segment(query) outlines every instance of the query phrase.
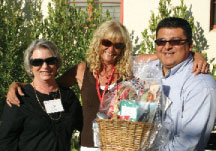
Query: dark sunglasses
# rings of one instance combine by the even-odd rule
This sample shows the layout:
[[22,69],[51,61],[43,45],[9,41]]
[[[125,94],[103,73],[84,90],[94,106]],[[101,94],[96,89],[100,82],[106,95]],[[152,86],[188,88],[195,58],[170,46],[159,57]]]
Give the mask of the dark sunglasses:
[[122,50],[126,47],[124,43],[112,43],[111,41],[107,40],[102,40],[101,43],[103,46],[109,47],[114,46],[115,50],[116,49]]
[[30,64],[33,66],[42,66],[45,61],[47,65],[56,65],[57,63],[57,57],[48,57],[50,58],[42,59],[30,59]]
[[167,42],[171,45],[174,46],[176,46],[181,45],[188,41],[188,39],[184,39],[174,40],[166,40],[158,39],[156,40],[155,41],[156,45],[159,46],[165,46]]

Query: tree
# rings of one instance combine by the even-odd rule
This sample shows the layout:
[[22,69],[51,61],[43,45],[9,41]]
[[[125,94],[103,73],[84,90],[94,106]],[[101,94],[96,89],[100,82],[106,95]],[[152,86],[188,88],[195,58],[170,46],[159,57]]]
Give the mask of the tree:
[[[29,3],[28,2],[24,3],[24,0],[20,0],[16,1],[12,0],[1,0],[0,3],[0,61],[1,59],[0,66],[0,101],[1,99],[0,106],[2,106],[5,102],[5,96],[10,83],[11,84],[14,81],[22,81],[27,82],[29,79],[24,70],[23,61],[23,53],[26,48],[31,41],[39,36],[38,32],[36,27],[40,24],[42,16],[40,12],[40,1],[34,0]],[[31,12],[31,18],[28,17],[29,12]],[[26,11],[27,8],[32,11]],[[36,14],[37,11],[37,16]],[[1,112],[1,107],[0,110]]]

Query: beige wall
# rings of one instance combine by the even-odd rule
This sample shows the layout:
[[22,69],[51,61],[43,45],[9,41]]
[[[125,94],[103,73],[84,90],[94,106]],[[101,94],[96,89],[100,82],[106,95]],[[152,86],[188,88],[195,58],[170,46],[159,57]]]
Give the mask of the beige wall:
[[48,15],[48,3],[52,1],[50,0],[42,0],[42,6],[41,7],[43,16],[45,19]]
[[[159,0],[124,0],[124,20],[123,24],[127,27],[130,32],[133,30],[135,31],[135,36],[136,34],[139,38],[143,38],[141,36],[141,32],[143,32],[145,28],[148,28],[151,11],[157,13],[158,4]],[[216,30],[212,30],[212,31],[209,30],[210,22],[210,0],[198,0],[200,1],[194,0],[184,0],[187,6],[192,12],[195,19],[195,25],[197,21],[198,23],[199,21],[200,25],[204,31],[204,35],[207,40],[209,46],[209,50],[205,50],[207,53],[209,60],[212,58],[216,58]],[[174,5],[178,5],[180,4],[180,0],[172,0],[172,4]],[[214,62],[216,65],[216,60]]]

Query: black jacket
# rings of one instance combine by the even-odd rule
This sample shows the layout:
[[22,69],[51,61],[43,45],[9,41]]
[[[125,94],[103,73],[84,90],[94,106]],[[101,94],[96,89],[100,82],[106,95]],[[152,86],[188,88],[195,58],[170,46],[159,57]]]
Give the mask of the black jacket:
[[[60,88],[61,96],[61,100],[65,111],[61,113],[61,117],[59,120],[52,120],[48,115],[41,107],[37,101],[33,87],[29,84],[22,88],[25,96],[19,98],[21,102],[21,107],[14,106],[11,108],[7,105],[5,105],[2,117],[2,122],[0,128],[0,151],[70,151],[70,144],[73,131],[76,129],[80,131],[82,128],[82,109],[79,101],[75,95],[72,90],[65,88]],[[42,104],[43,101],[53,99],[51,95],[43,94],[37,91],[37,94]],[[54,118],[58,118],[60,115],[59,113],[55,113],[50,115]]]

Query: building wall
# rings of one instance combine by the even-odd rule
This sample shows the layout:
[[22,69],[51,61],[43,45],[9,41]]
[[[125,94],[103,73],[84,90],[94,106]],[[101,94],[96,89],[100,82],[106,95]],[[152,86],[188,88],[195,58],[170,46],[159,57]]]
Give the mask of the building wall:
[[[157,14],[157,11],[159,0],[152,0],[154,1],[146,0],[124,0],[124,20],[123,24],[128,28],[129,32],[133,31],[135,32],[135,36],[138,36],[140,40],[142,37],[140,33],[144,31],[147,27],[148,29],[151,12],[152,11]],[[205,50],[209,59],[216,58],[216,29],[214,30],[210,30],[210,0],[198,0],[200,1],[194,0],[184,0],[184,2],[189,10],[190,8],[193,16],[194,16],[195,20],[195,26],[197,22],[201,24],[200,25],[204,31],[204,35],[207,40],[208,46],[209,44],[209,49]],[[180,4],[180,0],[172,0],[172,4],[175,6]],[[216,60],[214,62],[216,65]]]
[[45,18],[48,16],[48,3],[53,1],[49,0],[42,0],[42,4],[41,8],[44,19]]

